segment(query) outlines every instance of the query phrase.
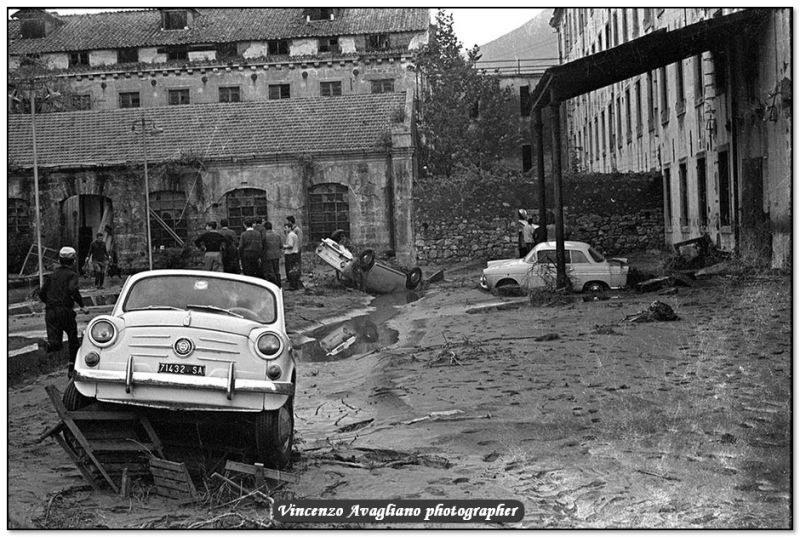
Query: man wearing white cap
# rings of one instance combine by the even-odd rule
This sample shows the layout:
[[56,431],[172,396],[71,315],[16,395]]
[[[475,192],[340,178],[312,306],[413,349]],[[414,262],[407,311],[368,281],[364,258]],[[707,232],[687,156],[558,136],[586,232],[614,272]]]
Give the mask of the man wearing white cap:
[[59,252],[59,265],[54,272],[46,277],[39,294],[40,298],[45,304],[45,318],[47,333],[47,340],[46,349],[48,353],[61,350],[63,333],[67,333],[70,354],[69,377],[73,371],[75,358],[80,345],[77,330],[76,314],[73,309],[73,304],[77,303],[83,313],[88,313],[84,305],[78,286],[79,282],[78,275],[74,268],[76,252],[72,247],[64,246]]

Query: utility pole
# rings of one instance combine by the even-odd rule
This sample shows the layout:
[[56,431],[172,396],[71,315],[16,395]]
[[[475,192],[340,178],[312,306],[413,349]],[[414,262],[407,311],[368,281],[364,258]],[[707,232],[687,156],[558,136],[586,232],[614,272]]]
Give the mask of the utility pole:
[[[145,220],[146,224],[146,233],[148,256],[149,270],[153,270],[153,254],[150,218],[149,187],[148,165],[147,146],[147,135],[163,132],[164,131],[153,124],[148,132],[145,113],[143,111],[141,119],[142,141],[143,153],[144,175],[145,204],[146,210]],[[137,123],[135,120],[131,129],[135,134]]]
[[32,78],[31,83],[30,97],[31,115],[32,151],[34,182],[35,202],[35,226],[37,242],[37,253],[39,281],[39,288],[43,288],[43,266],[42,253],[41,230],[40,203],[36,139],[35,102],[35,93],[34,82]]

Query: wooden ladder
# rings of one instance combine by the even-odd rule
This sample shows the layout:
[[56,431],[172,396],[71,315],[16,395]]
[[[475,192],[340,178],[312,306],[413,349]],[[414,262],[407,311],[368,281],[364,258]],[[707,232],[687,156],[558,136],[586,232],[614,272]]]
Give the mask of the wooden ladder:
[[90,407],[74,411],[67,410],[63,403],[61,394],[55,386],[49,384],[45,389],[60,419],[59,423],[45,431],[39,438],[38,442],[52,436],[67,453],[76,465],[86,480],[94,489],[100,490],[103,479],[116,494],[121,490],[116,482],[123,483],[128,475],[146,475],[150,473],[149,459],[155,455],[163,458],[163,447],[150,422],[143,414],[131,411],[97,410]]

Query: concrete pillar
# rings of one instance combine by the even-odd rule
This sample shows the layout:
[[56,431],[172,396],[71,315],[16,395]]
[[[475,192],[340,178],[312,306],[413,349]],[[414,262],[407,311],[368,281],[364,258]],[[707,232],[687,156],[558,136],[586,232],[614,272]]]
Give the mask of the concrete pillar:
[[562,184],[560,114],[560,103],[551,89],[551,109],[552,147],[552,166],[554,189],[554,204],[557,271],[557,288],[566,287],[567,283],[565,260],[563,216]]
[[544,233],[545,240],[550,240],[547,236],[546,192],[546,187],[544,161],[544,152],[543,131],[542,112],[541,108],[534,108],[533,113],[533,122],[534,144],[537,160],[536,164],[539,193],[540,193],[538,210],[539,214],[539,225]]

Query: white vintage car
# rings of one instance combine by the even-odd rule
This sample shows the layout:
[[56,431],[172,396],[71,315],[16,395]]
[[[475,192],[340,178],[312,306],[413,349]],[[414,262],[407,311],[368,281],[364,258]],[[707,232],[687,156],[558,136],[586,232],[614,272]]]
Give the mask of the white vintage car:
[[[556,242],[552,241],[537,244],[524,258],[489,261],[481,277],[480,284],[483,289],[491,290],[503,286],[518,286],[526,290],[548,286],[556,280]],[[564,241],[566,269],[573,291],[599,293],[609,289],[619,289],[625,287],[629,270],[626,258],[605,259],[603,255],[586,243],[573,241]]]
[[64,403],[72,411],[95,401],[213,415],[214,419],[245,421],[254,436],[254,459],[280,468],[289,463],[294,429],[293,402],[296,374],[292,346],[285,327],[283,296],[279,288],[261,279],[227,273],[190,270],[156,270],[132,275],[123,287],[111,314],[98,316],[88,323],[75,363],[73,377],[64,394]]

